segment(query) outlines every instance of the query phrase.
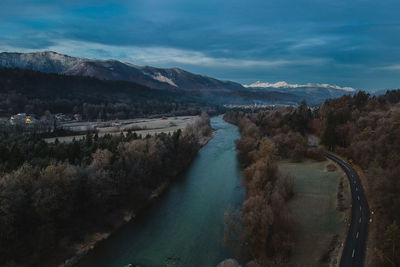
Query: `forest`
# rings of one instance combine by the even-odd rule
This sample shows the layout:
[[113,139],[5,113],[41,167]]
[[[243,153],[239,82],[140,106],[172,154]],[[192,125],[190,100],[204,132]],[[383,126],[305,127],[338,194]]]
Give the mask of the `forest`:
[[47,112],[54,114],[58,113],[71,114],[81,114],[84,120],[90,120],[99,119],[103,120],[114,119],[123,119],[141,117],[147,117],[153,115],[200,115],[202,110],[207,109],[211,112],[219,112],[220,106],[210,104],[198,95],[183,91],[161,90],[152,89],[132,82],[99,80],[91,77],[50,74],[35,71],[19,69],[0,68],[0,117],[6,117],[18,113],[24,113],[33,114],[39,118]]
[[319,159],[323,158],[322,152],[316,148],[308,148],[303,123],[311,118],[311,113],[304,101],[300,108],[289,108],[278,111],[265,110],[251,111],[232,110],[226,113],[224,119],[239,126],[241,138],[236,144],[239,151],[239,159],[244,169],[243,174],[243,182],[246,192],[245,201],[242,206],[241,217],[240,243],[246,248],[247,257],[254,259],[262,266],[288,266],[291,254],[294,248],[296,233],[296,218],[286,205],[293,195],[293,179],[288,173],[284,173],[278,169],[277,160],[289,158],[294,161],[301,161],[307,156]]
[[237,145],[240,152],[240,159],[246,165],[254,161],[258,155],[253,152],[259,147],[259,140],[255,136],[268,137],[274,146],[274,155],[279,159],[290,159],[295,162],[300,162],[306,158],[311,158],[315,160],[324,160],[323,152],[320,148],[308,146],[308,140],[307,136],[309,127],[315,116],[315,112],[312,112],[304,100],[299,107],[288,107],[273,109],[262,109],[253,111],[237,109],[228,111],[224,117],[226,121],[236,124],[240,123],[247,125],[242,127],[253,129],[256,135],[243,135],[240,141]]
[[400,231],[399,227],[400,219],[400,105],[400,90],[390,90],[386,94],[376,97],[360,91],[356,96],[345,96],[325,102],[318,111],[318,116],[313,122],[310,129],[316,132],[321,138],[321,142],[329,149],[345,157],[355,164],[359,165],[365,173],[367,185],[367,196],[370,207],[373,212],[372,217],[373,222],[370,226],[369,233],[369,243],[373,244],[373,266],[400,266]]
[[35,135],[0,135],[0,142],[0,265],[17,266],[21,264],[32,266],[42,266],[59,264],[60,262],[48,262],[49,259],[63,259],[74,254],[73,246],[83,241],[86,235],[101,231],[109,232],[115,228],[123,215],[124,211],[135,213],[146,207],[150,197],[155,190],[177,178],[182,171],[191,163],[201,145],[200,140],[211,135],[210,120],[204,113],[198,120],[182,131],[178,130],[172,134],[161,134],[143,137],[130,132],[126,134],[97,136],[89,134],[85,138],[68,143],[56,142],[50,145]]
[[[260,233],[247,235],[248,229],[261,229],[271,227],[271,223],[250,217],[260,210],[259,205],[264,205],[264,213],[271,214],[271,218],[275,218],[274,213],[268,209],[266,200],[249,204],[253,192],[263,187],[262,183],[252,186],[252,182],[263,177],[267,180],[277,176],[277,171],[271,166],[269,170],[264,163],[265,168],[262,172],[262,162],[271,162],[275,159],[282,159],[289,158],[294,161],[300,161],[307,157],[316,160],[324,160],[323,149],[307,146],[307,134],[314,134],[320,138],[320,142],[325,148],[342,156],[353,164],[360,166],[366,177],[367,198],[373,213],[372,218],[374,223],[370,224],[369,239],[372,261],[368,263],[374,266],[396,266],[400,264],[400,178],[400,90],[388,90],[385,95],[371,96],[365,92],[361,91],[352,96],[346,95],[336,99],[327,100],[318,108],[314,109],[308,108],[304,101],[299,107],[290,107],[267,110],[248,111],[236,110],[228,111],[225,116],[225,120],[239,125],[243,137],[237,144],[240,154],[241,161],[246,168],[243,174],[247,193],[247,199],[243,207],[242,219],[243,223],[243,238],[254,238],[247,242],[254,252],[257,259],[262,262],[267,258],[271,260],[276,259],[276,255],[282,259],[280,253],[273,254],[274,249],[263,249],[265,238],[261,240],[256,239]],[[290,190],[278,190],[283,200],[290,195]],[[279,222],[278,226],[282,226],[286,233],[291,233],[292,228],[284,228],[285,223]],[[280,242],[267,244],[277,244],[278,251],[290,251],[281,248]],[[279,209],[286,212],[283,207],[285,202],[281,200]],[[290,239],[284,244],[290,249]],[[263,255],[263,251],[269,251],[270,255]],[[271,188],[274,183],[268,183]],[[271,192],[270,187],[267,192]]]

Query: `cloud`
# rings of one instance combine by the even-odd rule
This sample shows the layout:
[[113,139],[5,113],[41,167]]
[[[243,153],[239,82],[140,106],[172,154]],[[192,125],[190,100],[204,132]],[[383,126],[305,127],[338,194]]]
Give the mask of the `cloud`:
[[27,51],[50,50],[74,56],[107,59],[113,58],[139,65],[151,65],[161,67],[176,67],[222,79],[229,79],[244,83],[250,83],[263,77],[271,82],[285,80],[305,85],[309,81],[333,84],[348,84],[358,88],[399,87],[400,29],[397,15],[400,4],[399,0],[376,1],[364,0],[362,5],[357,1],[338,0],[334,1],[287,0],[279,1],[254,0],[249,4],[242,0],[232,0],[228,6],[225,1],[206,0],[200,1],[170,0],[149,0],[145,1],[129,0],[112,1],[78,0],[61,1],[57,0],[0,0],[0,49],[11,51]]
[[[275,68],[285,66],[296,66],[313,65],[326,63],[326,59],[318,58],[288,59],[264,59],[260,60],[254,59],[244,59],[221,57],[212,57],[203,52],[169,47],[161,47],[123,46],[109,45],[97,43],[72,40],[56,40],[42,49],[79,57],[86,57],[102,59],[116,59],[133,64],[142,65],[148,65],[164,67],[171,67],[185,65],[216,68],[253,68],[257,67],[262,68]],[[29,52],[34,52],[38,49],[22,48],[15,48],[8,46],[0,45],[0,49],[4,51]]]
[[[313,38],[293,41],[294,44],[293,45],[288,47],[288,49],[293,49],[295,50],[300,49],[304,49],[313,48],[326,45],[328,42],[327,38],[323,38],[319,37],[320,38],[315,37]],[[332,38],[331,38],[332,39],[331,41],[335,40]]]
[[400,64],[394,64],[392,65],[385,66],[381,67],[376,68],[380,70],[391,71],[400,71]]

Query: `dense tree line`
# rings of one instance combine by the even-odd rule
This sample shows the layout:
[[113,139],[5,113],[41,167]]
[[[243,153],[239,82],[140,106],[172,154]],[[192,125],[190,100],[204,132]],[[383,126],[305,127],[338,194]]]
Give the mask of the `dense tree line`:
[[200,140],[211,133],[208,116],[203,116],[183,131],[179,130],[172,134],[159,134],[155,136],[141,137],[131,133],[113,136],[107,135],[101,137],[89,134],[82,140],[65,143],[48,144],[36,136],[0,136],[0,266],[8,261],[35,266],[43,266],[43,261],[58,251],[68,252],[72,245],[83,241],[85,235],[99,231],[109,231],[113,229],[116,219],[125,210],[136,212],[145,206],[153,191],[177,177],[190,163],[200,147]]
[[268,137],[274,144],[276,150],[275,153],[279,158],[284,159],[289,158],[297,163],[307,157],[317,160],[325,160],[321,150],[317,148],[308,147],[308,143],[306,134],[308,133],[315,115],[307,106],[306,102],[303,101],[299,107],[286,107],[269,110],[270,109],[253,111],[239,110],[234,110],[228,111],[224,117],[228,121],[237,124],[241,122],[246,124],[247,130],[252,132],[252,134],[243,136],[237,146],[241,152],[240,156],[242,161],[246,164],[254,160],[251,155],[258,156],[253,153],[258,146],[257,139],[261,137]]
[[206,108],[214,112],[218,112],[220,108],[216,105],[210,105],[202,98],[194,93],[182,91],[160,90],[153,89],[130,82],[101,80],[89,77],[73,76],[50,74],[27,70],[0,68],[0,115],[5,117],[21,112],[42,116],[46,112],[71,114],[80,113],[85,120],[102,119],[122,119],[147,116],[158,114],[181,115],[196,115]]
[[[326,148],[346,157],[361,166],[366,175],[369,191],[368,197],[374,212],[373,218],[377,223],[372,224],[373,228],[370,236],[374,258],[372,264],[376,266],[392,266],[400,264],[400,178],[400,90],[390,90],[385,95],[377,96],[372,96],[362,91],[352,96],[346,95],[336,99],[327,100],[322,106],[312,111],[304,103],[298,107],[279,108],[275,110],[245,111],[236,110],[228,112],[225,117],[228,121],[238,124],[244,131],[243,137],[238,144],[241,160],[245,166],[249,166],[260,158],[260,152],[263,148],[261,140],[268,138],[267,151],[274,151],[276,156],[280,158],[285,158],[289,157],[296,161],[306,157],[323,160],[322,150],[315,148],[308,148],[305,134],[311,133],[320,137],[321,142]],[[246,169],[243,177],[257,178],[260,173]]]
[[237,142],[237,146],[240,152],[240,160],[244,167],[243,178],[243,184],[246,190],[246,199],[243,205],[241,215],[242,227],[240,241],[247,248],[251,257],[256,259],[259,264],[263,266],[284,266],[288,263],[290,255],[294,245],[294,232],[295,221],[293,215],[286,206],[286,202],[290,199],[293,194],[293,183],[291,178],[288,174],[284,174],[279,171],[275,160],[278,156],[278,149],[275,145],[274,141],[265,134],[261,125],[257,125],[246,116],[245,113],[232,113],[226,114],[226,119],[232,122],[236,122],[239,127],[241,134],[241,140]]
[[374,264],[384,266],[400,266],[400,232],[399,228],[400,216],[400,90],[392,90],[381,96],[373,97],[363,91],[353,96],[344,96],[340,98],[326,101],[318,111],[318,116],[315,120],[316,132],[320,134],[322,143],[332,150],[350,159],[362,167],[366,174],[369,190],[369,202],[374,211],[372,218],[378,222],[371,225],[377,228],[371,230],[370,238],[374,241],[370,244],[376,244],[374,256]]

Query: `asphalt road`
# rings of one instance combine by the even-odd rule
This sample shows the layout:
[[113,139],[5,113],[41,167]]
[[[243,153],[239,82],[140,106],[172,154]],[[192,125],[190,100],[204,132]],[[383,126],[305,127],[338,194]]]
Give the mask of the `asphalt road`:
[[364,266],[366,244],[368,232],[368,228],[370,217],[370,213],[368,203],[359,177],[356,171],[351,166],[351,165],[328,153],[324,153],[326,157],[336,162],[345,172],[349,180],[351,189],[352,199],[352,209],[351,224],[347,236],[339,267]]

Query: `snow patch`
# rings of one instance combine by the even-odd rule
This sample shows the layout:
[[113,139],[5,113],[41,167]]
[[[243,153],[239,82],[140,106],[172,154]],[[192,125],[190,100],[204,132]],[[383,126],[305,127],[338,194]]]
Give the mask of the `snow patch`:
[[160,73],[155,74],[157,75],[152,75],[153,78],[161,82],[164,82],[169,84],[175,87],[179,87],[173,82],[175,81],[173,81],[167,77],[164,76]]
[[351,87],[341,87],[336,85],[324,84],[315,83],[299,84],[290,84],[284,81],[280,81],[275,83],[262,82],[258,81],[249,85],[243,85],[244,87],[249,88],[294,88],[315,87],[320,87],[330,89],[342,90],[350,92],[352,92],[356,91],[356,89]]

